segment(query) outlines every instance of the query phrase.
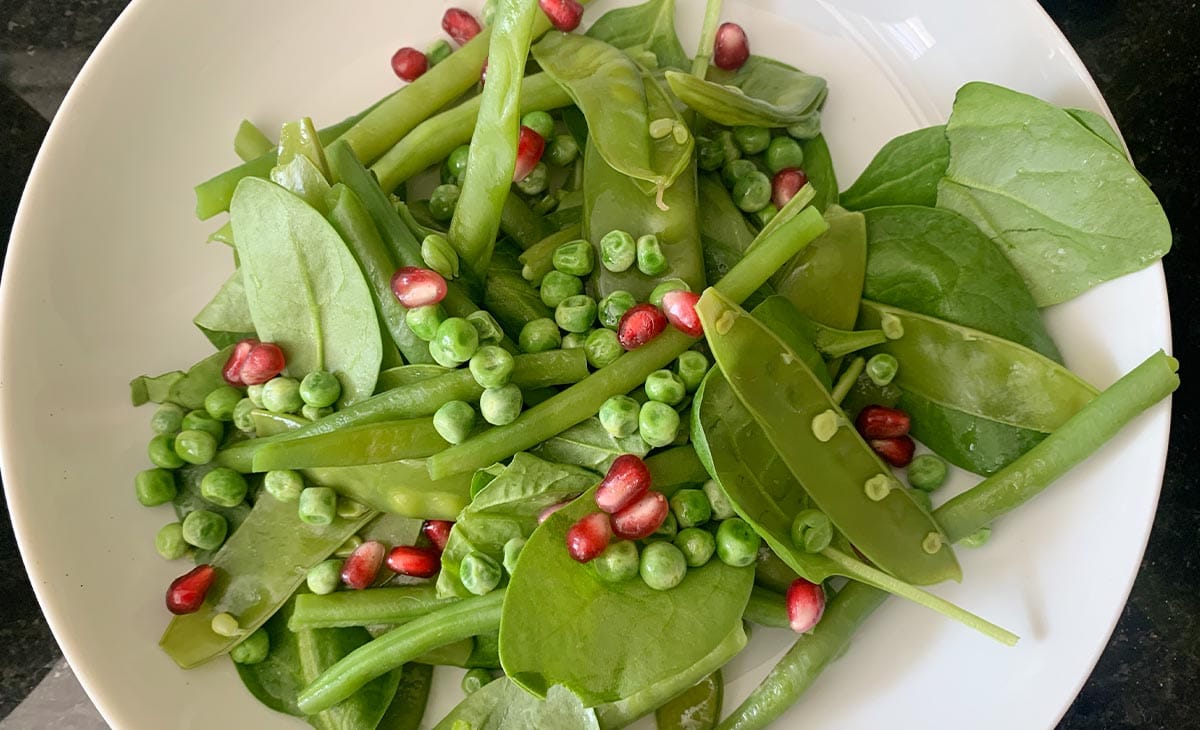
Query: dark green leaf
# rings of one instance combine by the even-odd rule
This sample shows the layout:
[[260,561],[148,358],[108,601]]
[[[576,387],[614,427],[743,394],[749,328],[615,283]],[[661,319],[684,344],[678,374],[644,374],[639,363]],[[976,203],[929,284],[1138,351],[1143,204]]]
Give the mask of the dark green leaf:
[[886,143],[851,187],[841,193],[840,204],[854,211],[883,206],[904,205],[934,206],[937,202],[937,187],[949,163],[950,147],[946,137],[944,125],[937,125],[904,134]]
[[433,667],[425,664],[409,663],[403,666],[399,684],[391,703],[375,730],[419,730],[425,711],[432,684]]
[[911,435],[954,465],[980,475],[991,475],[1007,465],[1045,438],[1046,434],[1029,430],[1017,428],[967,414],[935,404],[911,392],[903,392],[896,406],[909,413],[912,420]]
[[718,281],[740,260],[753,242],[756,234],[732,200],[727,189],[716,174],[704,173],[698,177],[699,204],[697,208],[700,232],[703,242],[703,253],[705,261],[705,273],[709,281]]
[[839,204],[838,185],[830,151],[823,135],[818,133],[814,136],[800,141],[804,157],[803,168],[810,183],[815,189],[816,195],[811,203],[824,214],[831,205]]
[[640,48],[650,51],[656,56],[659,69],[668,67],[684,70],[689,69],[690,61],[679,40],[675,28],[675,0],[650,0],[639,5],[610,10],[594,22],[585,35],[607,42],[620,49],[629,50]]

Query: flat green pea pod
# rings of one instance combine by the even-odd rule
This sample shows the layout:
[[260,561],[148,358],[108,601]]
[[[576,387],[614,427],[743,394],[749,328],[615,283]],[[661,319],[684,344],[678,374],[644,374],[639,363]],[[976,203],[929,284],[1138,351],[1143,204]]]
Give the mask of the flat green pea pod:
[[657,62],[657,68],[674,68],[686,70],[691,63],[680,43],[674,24],[676,5],[675,0],[649,0],[638,5],[610,10],[598,18],[588,29],[586,35],[602,40],[622,49],[640,48],[653,53]]
[[675,95],[687,105],[712,121],[729,126],[785,127],[813,121],[826,97],[827,87],[823,78],[805,73],[783,63],[759,56],[753,56],[734,73],[711,68],[706,78],[670,70],[666,71],[666,79]]
[[364,465],[430,456],[448,445],[434,427],[432,417],[363,425],[298,439],[263,445],[253,456],[254,471]]
[[341,495],[380,511],[412,518],[453,520],[469,501],[470,475],[460,475],[434,480],[429,477],[425,459],[405,459],[386,463],[352,466],[309,468],[302,470],[304,478],[313,485],[331,487]]
[[656,726],[658,730],[712,730],[720,719],[724,685],[723,679],[719,670],[707,676],[698,683],[655,711]]
[[[839,358],[860,350],[889,342],[881,329],[870,329],[851,331],[828,327],[806,317],[787,299],[779,294],[767,298],[753,310],[754,316],[765,323],[804,359],[822,380],[821,370],[825,369],[823,360],[821,369],[813,368],[814,361],[808,356],[807,351],[815,351],[819,357]],[[804,349],[795,347],[797,340],[808,344]]]
[[824,213],[830,229],[780,269],[771,281],[777,293],[785,297],[806,317],[816,323],[844,330],[852,329],[856,323],[867,265],[867,230],[864,214],[851,212],[832,205]]

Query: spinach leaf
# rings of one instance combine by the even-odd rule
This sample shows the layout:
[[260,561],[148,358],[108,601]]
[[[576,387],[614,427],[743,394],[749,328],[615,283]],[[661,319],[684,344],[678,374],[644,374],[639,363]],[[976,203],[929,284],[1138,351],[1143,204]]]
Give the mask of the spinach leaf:
[[614,437],[605,430],[597,417],[592,417],[558,434],[533,449],[535,455],[552,462],[578,466],[603,475],[618,456],[629,452],[643,458],[649,451],[649,447],[638,434],[621,438]]
[[327,179],[305,155],[297,155],[288,162],[276,165],[270,172],[270,181],[295,195],[321,214],[328,214],[328,201],[331,187]]
[[586,35],[606,42],[622,50],[646,49],[656,56],[659,68],[671,68],[687,70],[691,63],[679,40],[674,25],[676,0],[649,0],[639,5],[610,10],[596,20],[588,30]]
[[816,194],[811,203],[824,214],[831,206],[839,203],[838,185],[830,151],[823,134],[817,133],[816,135],[799,141],[804,157],[803,169]]
[[297,377],[322,369],[333,372],[343,384],[340,405],[349,405],[372,395],[382,359],[382,339],[369,288],[355,260],[329,222],[319,212],[274,183],[248,177],[239,184],[230,207],[249,307],[257,332],[261,339],[279,344],[288,357],[288,372]]
[[824,78],[805,73],[788,65],[760,56],[751,56],[741,68],[733,72],[710,68],[707,80],[679,71],[667,70],[666,80],[674,94],[687,105],[712,121],[729,126],[748,125],[776,128],[811,122],[825,100],[827,88]]
[[437,581],[438,597],[467,597],[472,595],[462,584],[460,577],[461,561],[471,552],[481,552],[501,563],[504,543],[515,537],[528,538],[538,525],[537,516],[548,507],[573,499],[600,481],[594,473],[572,466],[550,463],[522,451],[516,455],[508,466],[474,497],[458,516],[442,555],[442,569]]
[[575,562],[564,548],[565,534],[574,521],[595,510],[594,490],[590,490],[573,503],[555,513],[532,534],[520,557],[506,593],[500,635],[500,658],[505,671],[517,684],[541,696],[558,683],[576,693],[586,706],[619,701],[696,666],[739,627],[753,581],[753,568],[733,568],[715,559],[703,567],[689,570],[682,583],[669,591],[656,591],[637,578],[614,584],[600,580],[592,567]]
[[936,404],[913,392],[901,391],[901,396],[895,405],[909,414],[912,420],[911,435],[950,463],[974,473],[986,476],[999,471],[1045,438],[1046,434],[1036,431],[1018,428],[974,416]]
[[130,382],[132,405],[141,405],[147,402],[164,403],[173,403],[190,410],[202,409],[204,405],[204,398],[214,389],[226,383],[221,373],[232,349],[231,345],[199,361],[185,373],[175,371],[154,377],[140,376]]
[[975,82],[960,88],[946,129],[951,151],[949,168],[938,189],[938,206],[962,213],[992,239],[1021,273],[1039,307],[1070,299],[1100,283],[1143,268],[1169,251],[1172,236],[1169,223],[1154,194],[1136,172],[1127,158],[1068,112],[1033,97],[990,84]]
[[778,270],[771,280],[777,292],[788,300],[806,317],[829,327],[846,330],[853,328],[857,317],[867,264],[867,232],[863,214],[847,211],[835,205],[826,209],[825,218],[830,228]]
[[374,730],[419,730],[426,708],[433,680],[433,667],[427,664],[409,663],[402,667],[399,685],[390,705]]
[[254,325],[246,298],[243,277],[240,270],[236,270],[222,286],[212,300],[193,318],[193,322],[215,347],[222,348],[232,345],[242,339],[255,337]]
[[698,176],[698,195],[699,203],[697,208],[699,229],[702,242],[707,281],[718,281],[740,260],[753,243],[756,234],[732,200],[728,190],[717,175],[706,173]]
[[850,188],[841,193],[840,202],[844,207],[854,210],[864,210],[880,206],[907,205],[936,206],[938,184],[945,173],[950,159],[950,146],[946,136],[946,125],[937,125],[914,131],[895,138],[885,144]]
[[1119,135],[1116,131],[1103,116],[1090,110],[1074,108],[1065,108],[1066,112],[1072,116],[1076,121],[1091,131],[1124,156],[1128,157],[1124,144]]
[[544,700],[528,692],[505,676],[486,685],[467,697],[435,726],[433,730],[458,730],[463,727],[473,730],[527,730],[533,728],[552,728],[556,730],[600,730],[595,711],[585,707],[579,698],[561,686],[551,687]]

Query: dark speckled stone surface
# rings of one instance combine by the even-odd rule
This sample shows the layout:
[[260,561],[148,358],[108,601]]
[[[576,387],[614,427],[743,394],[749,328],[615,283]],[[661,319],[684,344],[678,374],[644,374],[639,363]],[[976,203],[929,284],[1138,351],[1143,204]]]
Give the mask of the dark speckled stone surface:
[[[1174,402],[1174,423],[1162,500],[1142,569],[1116,632],[1085,687],[1059,726],[1064,730],[1200,727],[1200,581],[1197,577],[1197,544],[1200,537],[1200,457],[1196,405],[1200,381],[1191,371],[1200,364],[1200,332],[1196,291],[1200,286],[1200,258],[1191,249],[1196,244],[1200,206],[1194,178],[1200,168],[1196,95],[1200,88],[1200,6],[1184,0],[1041,0],[1079,52],[1111,106],[1140,170],[1151,182],[1173,223],[1176,247],[1165,262],[1172,304],[1176,354],[1184,364],[1184,385]],[[90,51],[126,3],[122,0],[0,0],[0,171],[0,242],[5,240],[28,167],[62,95]],[[0,519],[0,718],[7,714],[39,681],[59,654],[28,586],[5,513]]]

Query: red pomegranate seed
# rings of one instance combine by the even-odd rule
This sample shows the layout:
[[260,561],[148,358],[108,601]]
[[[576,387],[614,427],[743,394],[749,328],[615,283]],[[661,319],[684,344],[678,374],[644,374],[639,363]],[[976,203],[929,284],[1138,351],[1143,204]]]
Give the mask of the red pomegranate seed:
[[391,66],[396,75],[404,81],[411,82],[423,75],[428,69],[428,60],[425,54],[419,50],[411,47],[400,48],[391,58]]
[[260,343],[255,339],[245,339],[236,343],[222,371],[222,376],[227,383],[234,386],[245,386],[241,378],[241,370],[252,348]]
[[202,606],[207,593],[214,581],[216,573],[214,568],[207,564],[201,564],[172,581],[166,593],[166,607],[172,613],[178,615],[194,613]]
[[692,337],[699,337],[703,335],[703,330],[701,321],[695,307],[699,299],[699,295],[693,292],[682,290],[668,292],[662,298],[662,308],[668,321],[675,327],[684,333]]
[[642,303],[635,306],[626,311],[619,322],[617,331],[620,344],[627,350],[634,350],[644,345],[659,335],[666,327],[668,322],[667,318],[659,309],[648,303]]
[[786,597],[786,604],[790,627],[797,633],[807,633],[813,629],[822,617],[825,607],[825,596],[822,586],[812,583],[802,578],[796,578],[789,587]]
[[573,559],[582,563],[589,562],[603,552],[610,542],[612,534],[608,516],[602,513],[592,513],[580,519],[567,531],[566,542],[568,552]]
[[909,433],[911,423],[909,415],[901,410],[878,405],[869,405],[862,409],[858,415],[855,424],[859,433],[866,439],[882,439],[903,436]]
[[360,590],[370,587],[377,578],[387,550],[386,546],[378,541],[372,540],[360,544],[343,563],[341,577],[344,584],[353,589]]
[[471,14],[465,10],[458,8],[450,8],[445,13],[442,20],[442,28],[458,45],[464,45],[481,32],[482,28],[478,20]]
[[447,286],[445,279],[438,273],[426,268],[407,266],[397,270],[391,280],[391,287],[398,301],[406,308],[412,308],[440,303],[447,294]]
[[537,520],[539,525],[543,523],[553,515],[567,505],[570,501],[564,501],[564,502],[553,504],[543,509],[539,514]]
[[713,63],[719,68],[726,70],[736,70],[744,64],[750,55],[748,40],[745,32],[739,24],[727,22],[720,25],[716,33],[713,51]]
[[911,463],[914,454],[915,444],[911,437],[905,435],[901,436],[881,439],[869,439],[868,443],[874,451],[890,465],[894,467],[906,467]]
[[250,349],[240,370],[240,379],[246,385],[256,385],[265,383],[281,373],[286,368],[286,358],[281,348],[273,343],[258,343]]
[[669,506],[667,499],[661,492],[651,491],[612,516],[612,527],[616,535],[624,539],[636,540],[648,537],[660,527],[668,514]]
[[440,554],[436,548],[430,547],[406,546],[396,546],[388,554],[386,560],[387,567],[399,575],[421,578],[427,578],[437,574],[440,568]]
[[609,514],[618,512],[643,496],[651,487],[651,474],[644,461],[634,454],[623,454],[615,459],[595,492],[595,501],[602,511]]
[[438,551],[444,551],[451,530],[454,524],[452,521],[442,520],[427,520],[423,525],[422,530],[423,534],[431,541]]
[[539,0],[539,6],[548,17],[555,28],[563,32],[570,32],[575,30],[580,24],[584,11],[583,5],[576,0]]
[[521,125],[518,143],[518,149],[513,178],[514,183],[524,179],[536,166],[541,159],[545,146],[545,141],[543,137],[531,128]]
[[775,174],[772,180],[772,202],[776,207],[781,208],[789,202],[799,191],[807,183],[808,179],[805,172],[798,168],[784,168]]

